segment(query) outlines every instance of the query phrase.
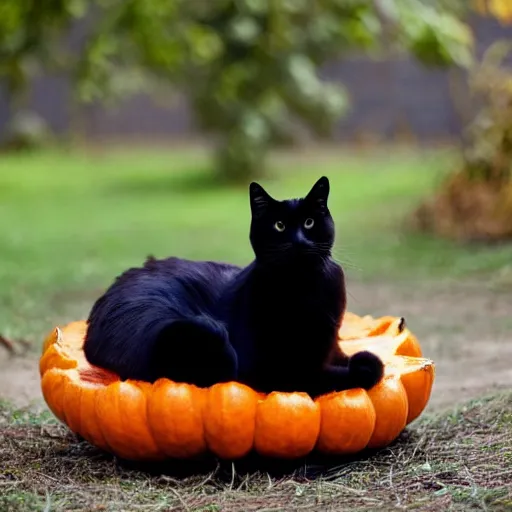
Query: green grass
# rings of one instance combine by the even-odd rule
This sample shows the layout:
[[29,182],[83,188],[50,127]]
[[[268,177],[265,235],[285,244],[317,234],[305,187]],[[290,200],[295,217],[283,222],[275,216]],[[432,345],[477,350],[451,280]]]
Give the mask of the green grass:
[[161,465],[138,465],[123,463],[81,442],[46,414],[38,416],[29,411],[0,408],[0,426],[6,435],[0,454],[0,511],[59,510],[222,511],[251,510],[283,511],[304,509],[311,510],[448,510],[455,511],[484,510],[507,511],[512,505],[512,396],[510,392],[469,402],[443,414],[425,416],[389,447],[377,453],[360,454],[356,459],[321,459],[313,457],[303,461],[270,465],[264,460],[245,460],[230,464],[211,460],[192,463],[178,462]]
[[[51,153],[1,157],[0,163],[0,324],[4,335],[37,339],[55,323],[85,315],[94,299],[115,276],[129,266],[139,265],[149,253],[159,257],[173,255],[201,259],[218,259],[244,264],[252,258],[248,237],[249,215],[247,188],[219,188],[212,183],[208,173],[208,162],[202,150],[150,151],[126,150],[101,153]],[[489,248],[463,247],[451,242],[407,232],[404,222],[408,212],[435,187],[442,175],[454,165],[450,152],[412,153],[399,151],[361,156],[333,150],[325,154],[303,152],[274,159],[274,180],[262,182],[270,193],[278,198],[303,195],[321,174],[329,175],[332,187],[330,206],[337,225],[336,256],[345,264],[349,279],[403,280],[490,275],[510,265],[512,254],[511,246]]]
[[[200,467],[183,462],[162,467],[135,466],[121,462],[79,441],[46,410],[16,409],[0,400],[0,510],[181,510],[201,511],[314,509],[318,510],[406,508],[410,510],[511,510],[512,425],[510,392],[483,400],[474,401],[439,416],[423,416],[394,445],[376,454],[364,454],[356,460],[325,461],[312,459],[268,471],[265,465],[210,463]],[[100,292],[125,268],[140,264],[148,254],[231,261],[242,265],[253,258],[248,239],[249,209],[247,188],[219,188],[211,180],[203,150],[157,151],[126,150],[101,153],[50,153],[0,157],[0,335],[28,338],[38,349],[43,335],[56,324],[84,317]],[[345,264],[349,279],[372,283],[391,282],[403,288],[419,281],[494,279],[512,275],[512,247],[469,247],[409,232],[404,225],[408,214],[457,163],[449,152],[353,154],[333,151],[279,155],[273,161],[273,179],[261,182],[278,199],[303,195],[323,173],[331,180],[330,207],[337,225],[336,257]],[[438,300],[434,292],[425,296],[415,287],[415,303]],[[437,323],[433,324],[448,346],[453,333],[442,333]],[[474,322],[485,327],[484,317],[468,312]],[[459,311],[456,323],[468,321]],[[450,298],[444,298],[450,319]]]

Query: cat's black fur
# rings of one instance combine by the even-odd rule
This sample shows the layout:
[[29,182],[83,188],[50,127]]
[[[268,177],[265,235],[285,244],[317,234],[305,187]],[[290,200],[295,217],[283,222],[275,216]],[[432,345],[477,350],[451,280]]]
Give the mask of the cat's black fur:
[[281,201],[271,198],[259,184],[251,183],[250,200],[252,215],[250,239],[255,255],[254,261],[245,268],[217,262],[200,262],[174,258],[162,260],[148,259],[142,268],[132,268],[121,275],[95,304],[89,317],[84,349],[88,362],[116,372],[124,379],[138,379],[152,382],[161,377],[205,387],[221,381],[237,380],[261,391],[304,391],[314,396],[331,391],[360,387],[369,389],[382,378],[383,366],[379,358],[369,352],[360,352],[349,359],[340,351],[336,339],[346,305],[345,281],[342,269],[331,257],[334,235],[334,223],[327,206],[330,182],[323,176],[305,198]]

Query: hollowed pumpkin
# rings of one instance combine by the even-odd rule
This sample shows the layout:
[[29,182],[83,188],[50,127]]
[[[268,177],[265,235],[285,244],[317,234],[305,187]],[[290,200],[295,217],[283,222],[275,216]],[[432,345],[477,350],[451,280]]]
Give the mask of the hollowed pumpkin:
[[52,331],[44,341],[40,365],[42,393],[49,407],[58,419],[95,446],[126,459],[139,460],[155,460],[169,458],[191,458],[210,452],[223,459],[238,459],[253,450],[262,455],[283,458],[299,458],[315,450],[335,455],[352,454],[367,448],[381,448],[392,442],[408,424],[420,415],[429,400],[435,372],[433,361],[423,358],[418,341],[405,326],[403,319],[393,317],[371,318],[347,313],[338,337],[341,347],[348,355],[363,349],[377,353],[385,362],[385,377],[370,391],[355,389],[320,396],[314,400],[304,393],[273,392],[267,395],[259,393],[247,386],[236,382],[217,384],[207,389],[162,378],[153,384],[133,380],[121,381],[117,375],[89,364],[86,360],[82,348],[86,325],[84,321],[74,322]]

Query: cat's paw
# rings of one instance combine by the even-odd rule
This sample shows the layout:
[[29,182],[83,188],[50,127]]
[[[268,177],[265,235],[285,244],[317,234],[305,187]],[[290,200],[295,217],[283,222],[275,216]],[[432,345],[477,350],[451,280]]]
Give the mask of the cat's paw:
[[383,376],[384,372],[384,366],[380,358],[371,352],[365,351],[361,351],[352,356],[349,361],[349,372],[358,385],[360,387],[367,390],[371,388],[379,382]]

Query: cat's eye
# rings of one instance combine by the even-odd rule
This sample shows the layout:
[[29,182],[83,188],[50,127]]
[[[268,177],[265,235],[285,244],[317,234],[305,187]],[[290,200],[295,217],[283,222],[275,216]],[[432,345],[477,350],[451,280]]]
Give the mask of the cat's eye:
[[285,229],[285,224],[281,221],[277,221],[276,223],[275,221],[274,228],[279,232],[283,232]]
[[304,223],[304,228],[307,229],[311,229],[314,225],[314,219],[308,217]]

